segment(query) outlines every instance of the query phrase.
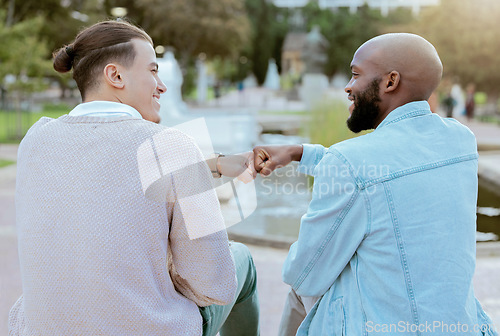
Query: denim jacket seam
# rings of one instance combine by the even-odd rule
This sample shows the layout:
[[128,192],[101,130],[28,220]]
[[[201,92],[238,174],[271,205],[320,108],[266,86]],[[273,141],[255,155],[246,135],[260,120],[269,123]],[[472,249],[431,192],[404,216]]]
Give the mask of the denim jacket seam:
[[489,317],[484,310],[481,309],[481,311],[479,311],[480,317],[481,315],[482,321],[480,322],[489,322],[490,318]]
[[341,296],[340,298],[342,307],[343,319],[342,332],[345,333],[346,333],[347,325],[347,320],[346,307],[344,303],[344,296]]
[[368,195],[367,195],[365,189],[361,190],[366,206],[367,212],[367,219],[366,232],[363,238],[364,239],[369,236],[369,235],[371,232],[371,227],[372,215],[371,206]]
[[[402,238],[392,196],[389,184],[385,181],[384,186],[386,197],[390,211],[391,219],[393,226],[395,236],[401,261],[402,268],[403,268],[408,298],[410,302],[410,307],[414,325],[419,325],[419,320],[416,299],[410,273],[408,262],[406,255],[403,238]],[[419,330],[416,335],[420,335]]]
[[392,120],[387,122],[386,124],[382,125],[382,127],[398,122],[402,120],[410,118],[427,114],[427,113],[424,112],[429,112],[429,110],[425,109],[419,109],[403,115]]
[[[363,190],[366,188],[362,188],[363,184],[359,178],[355,174],[355,172],[351,164],[344,155],[337,150],[334,149],[330,150],[330,149],[324,154],[330,154],[335,156],[345,164],[347,165],[352,179],[353,179],[356,185],[359,190]],[[366,205],[367,205],[367,215],[368,221],[365,235],[363,237],[364,240],[371,232],[371,209],[369,199],[365,193],[363,193],[363,197]]]
[[363,336],[367,336],[368,334],[366,327],[367,320],[366,313],[364,307],[363,300],[361,294],[359,282],[358,273],[358,268],[359,264],[357,258],[357,252],[353,255],[356,256],[355,261],[355,270],[354,274],[355,274],[356,285],[358,292],[359,297],[360,295],[361,307],[360,306],[363,319],[362,329],[363,331]]
[[293,285],[292,288],[298,289],[314,267],[316,263],[326,248],[326,247],[333,237],[339,226],[340,226],[352,207],[358,197],[360,193],[359,187],[355,189],[348,203],[344,208],[340,215],[328,231],[327,235],[323,240],[321,244],[316,250],[316,251],[307,265]]
[[417,173],[424,171],[433,169],[466,161],[477,160],[478,156],[477,153],[470,154],[461,156],[450,159],[443,160],[430,163],[406,169],[400,170],[384,176],[371,180],[366,181],[361,183],[360,189],[365,189],[371,186],[382,183],[399,178],[405,176]]
[[359,189],[362,189],[362,187],[364,183],[355,173],[355,171],[352,165],[346,157],[336,149],[333,149],[327,153],[331,154],[335,156],[345,164],[348,166],[349,172],[352,178],[356,184]]

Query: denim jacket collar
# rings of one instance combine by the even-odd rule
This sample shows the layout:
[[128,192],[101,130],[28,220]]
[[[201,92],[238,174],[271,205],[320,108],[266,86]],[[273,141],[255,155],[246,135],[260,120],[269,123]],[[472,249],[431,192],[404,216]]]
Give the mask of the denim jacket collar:
[[378,125],[376,129],[378,129],[385,126],[399,121],[405,119],[413,117],[432,113],[429,105],[427,101],[414,101],[401,106],[397,108],[390,112],[382,122]]

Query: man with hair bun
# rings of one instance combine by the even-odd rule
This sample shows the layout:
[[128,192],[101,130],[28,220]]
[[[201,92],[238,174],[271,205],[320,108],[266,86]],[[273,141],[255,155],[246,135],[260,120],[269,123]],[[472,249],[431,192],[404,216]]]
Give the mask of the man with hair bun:
[[[44,117],[34,124],[20,144],[18,154],[16,192],[16,215],[23,293],[9,313],[9,335],[47,335],[170,336],[191,335],[242,335],[255,336],[259,334],[258,304],[255,267],[247,247],[238,243],[229,243],[217,197],[211,183],[212,175],[193,139],[179,131],[159,125],[160,97],[167,89],[158,76],[158,66],[152,40],[144,30],[125,22],[105,21],[96,24],[80,32],[73,42],[54,53],[54,69],[59,72],[72,72],[84,102],[59,119]],[[145,188],[145,181],[154,182],[155,188]],[[181,172],[186,165],[190,167],[189,174]],[[218,170],[224,170],[216,160]]]

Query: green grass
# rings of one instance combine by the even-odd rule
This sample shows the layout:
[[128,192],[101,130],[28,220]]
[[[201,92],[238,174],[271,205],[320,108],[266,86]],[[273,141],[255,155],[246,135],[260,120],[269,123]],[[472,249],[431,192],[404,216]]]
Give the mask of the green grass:
[[[315,106],[311,111],[311,115],[309,123],[304,124],[303,128],[301,131],[302,135],[309,137],[311,144],[320,144],[328,148],[334,144],[345,140],[366,134],[369,131],[364,131],[356,134],[349,130],[346,124],[346,121],[349,116],[348,106],[344,102],[336,100],[330,100],[326,101],[323,101]],[[312,176],[308,176],[308,185],[312,188],[314,179]]]
[[57,109],[34,113],[28,112],[24,112],[6,111],[0,110],[0,143],[19,143],[22,139],[30,127],[43,116],[53,118],[57,118],[69,112],[70,108],[63,109],[58,107]]
[[344,102],[335,100],[330,100],[319,103],[312,109],[311,114],[310,122],[305,125],[304,134],[310,138],[310,142],[316,144],[321,144],[326,147],[329,147],[336,143],[368,133],[366,132],[362,132],[358,134],[353,133],[347,128],[346,121],[349,116],[348,108]]
[[299,111],[279,110],[259,110],[258,113],[260,115],[307,115],[309,114],[308,111]]
[[[186,100],[196,102],[197,100],[197,89],[196,87],[187,93],[188,94],[183,95],[183,98]],[[207,90],[206,100],[207,102],[216,98],[215,97],[214,91],[212,87],[208,87]]]
[[7,166],[15,163],[15,161],[6,160],[4,159],[0,159],[0,168],[5,167]]
[[482,122],[494,124],[500,125],[500,116],[496,115],[487,115],[483,116],[477,116],[474,118]]

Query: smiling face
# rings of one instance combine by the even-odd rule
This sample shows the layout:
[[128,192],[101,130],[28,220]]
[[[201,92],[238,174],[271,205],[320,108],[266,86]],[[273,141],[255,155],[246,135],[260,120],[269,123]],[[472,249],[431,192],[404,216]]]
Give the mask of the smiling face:
[[367,41],[355,53],[351,63],[352,77],[345,89],[348,97],[353,103],[349,108],[351,115],[348,121],[349,128],[355,132],[363,130],[376,128],[393,110],[410,102],[428,100],[431,94],[436,88],[441,78],[443,67],[435,48],[426,40],[418,35],[403,33],[381,35]]
[[381,113],[380,104],[381,100],[380,95],[380,87],[381,79],[380,75],[369,61],[363,58],[362,51],[358,50],[355,55],[351,64],[352,75],[351,79],[345,88],[345,92],[348,93],[348,98],[353,103],[349,106],[350,116],[347,121],[347,125],[350,130],[356,133],[361,131],[375,128],[378,124]]
[[351,93],[348,98],[354,101],[349,108],[351,114],[347,121],[347,125],[350,130],[355,133],[358,133],[364,130],[374,129],[376,127],[376,123],[381,113],[381,110],[379,104],[381,100],[379,93],[379,85],[381,80],[375,77],[364,90],[355,93]]
[[152,45],[148,41],[141,39],[133,39],[132,42],[136,54],[133,64],[128,67],[122,67],[120,71],[120,75],[124,85],[123,89],[119,97],[120,102],[133,107],[141,114],[144,119],[157,123],[161,122],[159,114],[160,108],[159,98],[162,93],[166,92],[166,87],[158,76],[158,65],[156,61],[156,55]]

